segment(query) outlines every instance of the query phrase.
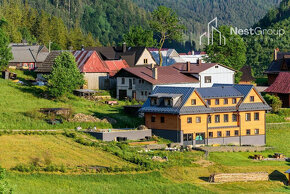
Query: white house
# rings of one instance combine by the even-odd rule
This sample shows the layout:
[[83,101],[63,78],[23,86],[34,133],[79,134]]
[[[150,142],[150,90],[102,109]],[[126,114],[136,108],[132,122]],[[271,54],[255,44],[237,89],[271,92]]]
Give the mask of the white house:
[[196,63],[199,61],[197,60],[202,60],[203,63],[205,63],[205,61],[203,59],[208,56],[206,54],[205,52],[196,51],[192,51],[192,52],[185,53],[181,53],[179,54],[181,59],[185,61],[185,62]]
[[[162,49],[161,51],[163,62],[162,61],[162,66],[168,66],[172,65],[176,63],[181,63],[186,62],[185,60],[181,58],[178,52],[174,49]],[[160,62],[159,53],[158,49],[156,49],[150,48],[152,49],[148,49],[151,53],[154,59],[157,63],[158,65]]]
[[234,84],[234,78],[235,70],[220,64],[214,63],[202,63],[199,59],[198,63],[193,64],[188,62],[189,63],[178,63],[170,66],[154,67],[155,66],[147,67],[135,67],[125,68],[119,71],[115,76],[117,79],[117,86],[116,91],[118,99],[123,99],[127,98],[134,99],[141,101],[145,101],[151,93],[153,89],[157,86],[192,87],[212,87],[212,85],[217,83],[224,84]]

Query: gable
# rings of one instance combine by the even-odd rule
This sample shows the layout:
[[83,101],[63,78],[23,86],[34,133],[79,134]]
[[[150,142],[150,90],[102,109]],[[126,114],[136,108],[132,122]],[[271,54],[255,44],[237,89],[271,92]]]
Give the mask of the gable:
[[79,64],[79,68],[81,71],[82,72],[90,72],[88,73],[97,72],[107,72],[109,71],[106,65],[102,60],[97,54],[95,50],[83,64]]
[[[203,100],[198,94],[195,90],[189,97],[184,105],[185,106],[206,106],[206,105]],[[196,105],[192,105],[191,102],[194,98],[196,101]]]
[[[218,64],[215,65],[201,72],[200,74],[216,73],[230,73],[234,74],[235,72],[235,71],[225,67]],[[201,66],[203,65],[202,63]],[[217,67],[219,68],[216,68]]]
[[156,63],[151,53],[146,49],[144,49],[144,50],[140,56],[136,63],[136,65],[144,65],[144,59],[147,59],[147,64],[156,64]]
[[[263,99],[261,97],[259,93],[258,95],[258,93],[253,87],[245,98],[243,102],[244,103],[263,103]],[[251,96],[254,96],[254,101],[251,101]]]

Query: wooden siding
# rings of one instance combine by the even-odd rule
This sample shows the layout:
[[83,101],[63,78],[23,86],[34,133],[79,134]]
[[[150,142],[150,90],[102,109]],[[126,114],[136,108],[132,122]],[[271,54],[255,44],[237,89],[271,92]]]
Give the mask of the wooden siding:
[[[257,90],[252,89],[251,90],[248,94],[248,96],[244,99],[244,103],[259,103],[263,102],[263,101],[260,96],[256,91]],[[254,101],[252,102],[250,101],[250,97],[253,96],[254,96]]]
[[[149,129],[174,130],[180,130],[180,119],[178,115],[166,114],[165,114],[146,113],[145,114],[145,124]],[[151,117],[156,115],[155,122],[151,122]],[[161,119],[162,115],[164,118],[164,123],[161,123]]]
[[[205,106],[205,104],[201,98],[196,92],[195,90],[188,99],[186,103],[185,102],[184,106]],[[192,105],[191,103],[191,99],[192,100],[195,99],[196,101],[196,105]]]
[[[241,126],[242,135],[247,135],[246,132],[247,129],[249,129],[251,130],[251,134],[249,135],[255,135],[254,132],[255,129],[259,129],[259,134],[265,134],[265,111],[252,111],[248,112],[240,112]],[[246,121],[246,113],[250,113],[251,115],[251,121]],[[254,113],[259,113],[259,120],[255,120],[254,117]]]
[[[234,104],[232,100],[234,99],[232,98],[216,98],[212,99],[206,99],[206,101],[209,100],[211,100],[211,105],[208,106],[211,107],[219,107],[232,106],[236,106],[239,102],[241,99],[242,98],[236,98],[236,103]],[[216,99],[219,99],[219,105],[216,105],[215,102]],[[224,104],[224,99],[228,99],[228,104]]]

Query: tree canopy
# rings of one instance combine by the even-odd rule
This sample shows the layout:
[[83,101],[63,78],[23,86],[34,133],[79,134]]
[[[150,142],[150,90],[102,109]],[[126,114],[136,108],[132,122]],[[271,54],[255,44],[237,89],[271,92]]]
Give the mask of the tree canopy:
[[51,74],[47,76],[48,80],[48,89],[49,93],[52,97],[59,98],[65,96],[70,93],[72,93],[75,89],[79,88],[85,84],[83,74],[80,73],[76,63],[75,61],[75,57],[69,52],[63,52],[57,57],[56,58],[53,65]]
[[13,59],[12,52],[11,53],[11,48],[9,48],[9,43],[10,43],[9,39],[7,35],[3,30],[2,28],[7,24],[5,19],[3,17],[0,21],[0,70],[2,70],[6,68],[10,60]]
[[135,27],[130,27],[130,29],[128,33],[124,35],[123,40],[129,46],[133,46],[133,47],[137,46],[152,47],[156,46],[156,41],[153,37],[153,31],[144,29],[140,26],[133,26]]
[[[246,61],[246,47],[244,42],[241,36],[235,34],[231,34],[229,26],[222,26],[218,29],[225,38],[225,45],[223,39],[220,43],[220,37],[218,33],[214,31],[213,41],[211,44],[207,45],[206,46],[205,50],[208,56],[209,57],[205,60],[215,63],[219,63],[225,65],[234,69],[238,71],[243,67]],[[236,73],[236,82],[238,82],[241,76],[241,72]]]
[[159,38],[160,39],[158,44],[159,52],[159,58],[160,64],[158,65],[162,66],[162,62],[163,58],[161,54],[161,50],[164,44],[165,40],[169,39],[170,40],[182,41],[182,32],[185,28],[181,23],[180,25],[180,21],[176,13],[171,9],[164,6],[159,6],[157,9],[152,12],[152,17],[150,21],[149,22],[150,26],[157,34]]

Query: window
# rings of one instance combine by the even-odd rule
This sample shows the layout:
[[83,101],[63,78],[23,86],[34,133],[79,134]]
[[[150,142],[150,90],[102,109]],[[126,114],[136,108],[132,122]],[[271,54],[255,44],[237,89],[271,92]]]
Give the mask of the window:
[[205,76],[205,83],[211,83],[211,76]]
[[239,131],[237,130],[235,130],[234,134],[235,132],[235,136],[238,136],[239,135]]
[[164,123],[165,122],[165,118],[162,116],[160,119],[161,123]]
[[237,114],[232,114],[232,122],[237,122]]
[[133,83],[135,86],[136,83],[136,79],[134,77],[133,79]]
[[142,97],[144,94],[144,92],[142,90],[141,93]]
[[247,121],[251,121],[251,113],[246,113],[246,117],[245,120]]
[[211,99],[207,100],[207,104],[210,105],[211,105],[211,100],[209,100]]
[[171,106],[171,100],[169,99],[164,99],[164,105],[167,106]]
[[201,117],[196,117],[196,123],[201,123]]
[[191,101],[191,105],[196,105],[196,99],[192,99]]
[[215,123],[220,123],[220,115],[215,115]]
[[212,121],[210,114],[208,117],[208,123],[211,123]]
[[143,84],[146,82],[142,79],[141,83],[142,81],[142,85]]
[[156,118],[155,114],[154,116],[153,114],[151,117],[151,122],[155,122]]
[[209,132],[209,137],[212,138],[213,136],[213,132]]
[[151,98],[151,105],[154,105],[152,106],[157,105],[157,98]]
[[259,120],[259,113],[254,113],[254,120]]
[[217,137],[222,137],[222,132],[220,131],[217,132]]
[[219,99],[215,99],[215,105],[219,105]]
[[228,99],[224,99],[224,104],[228,104]]
[[251,134],[251,130],[249,129],[247,129],[246,132],[247,135],[250,135]]
[[25,63],[24,62],[23,67],[28,67],[28,65],[29,64]]
[[187,117],[187,123],[192,123],[192,117]]
[[224,122],[228,122],[229,121],[228,117],[229,118],[228,114],[224,114]]
[[235,98],[232,99],[232,104],[236,104],[237,103],[237,99]]
[[254,96],[250,96],[250,101],[253,102],[254,102]]
[[226,131],[226,136],[230,136],[230,131]]
[[216,68],[220,67],[216,65],[215,68]]
[[145,96],[147,96],[147,91],[145,91]]
[[140,85],[142,80],[140,79],[139,79],[139,83]]
[[255,134],[259,134],[259,129],[255,129]]
[[148,59],[144,59],[144,64],[147,64],[148,63]]
[[122,78],[122,82],[121,80],[122,84],[125,84],[125,78]]
[[183,137],[183,141],[192,141],[193,139],[193,134],[184,134]]

